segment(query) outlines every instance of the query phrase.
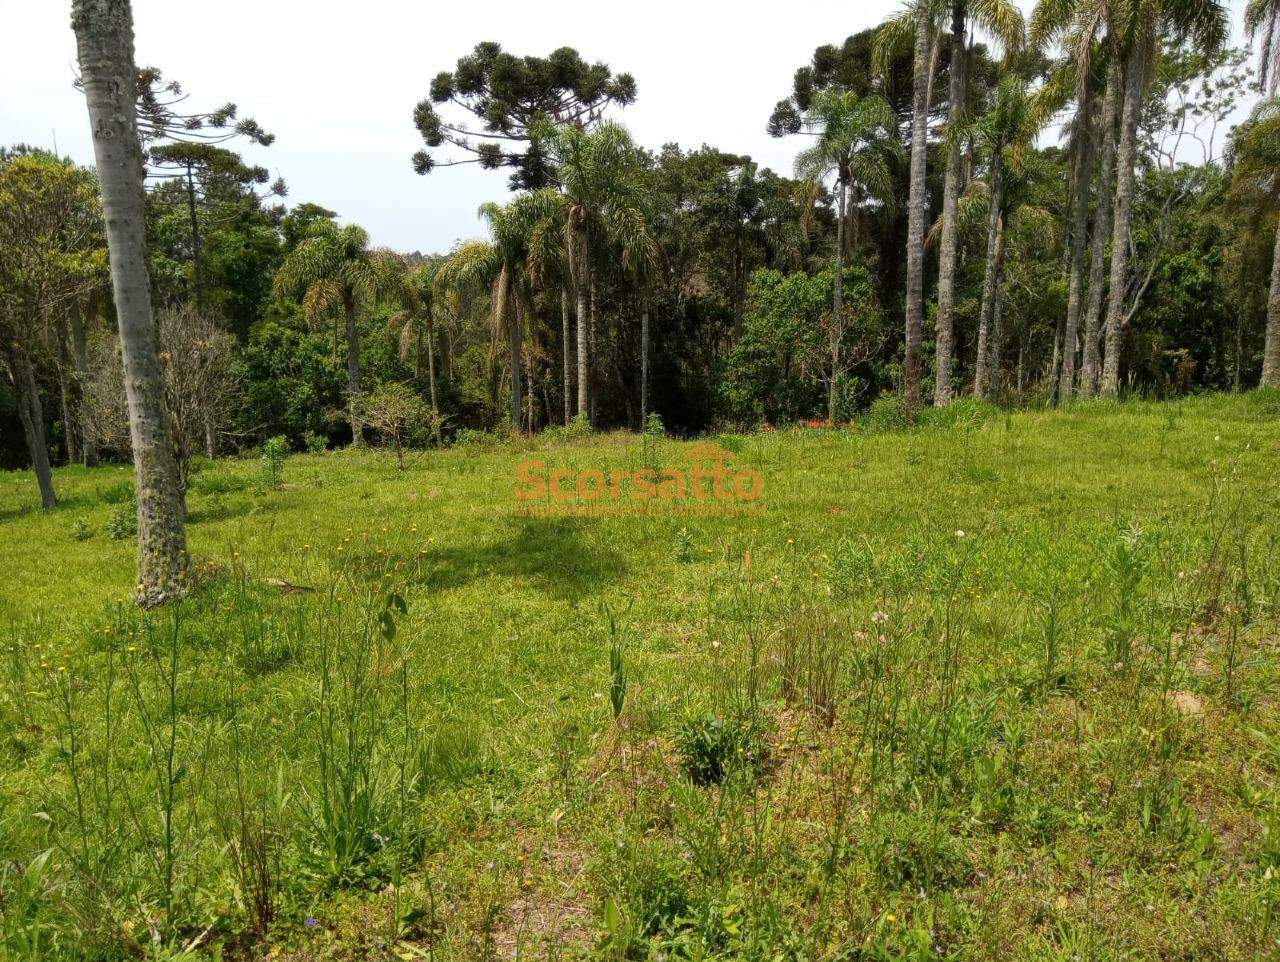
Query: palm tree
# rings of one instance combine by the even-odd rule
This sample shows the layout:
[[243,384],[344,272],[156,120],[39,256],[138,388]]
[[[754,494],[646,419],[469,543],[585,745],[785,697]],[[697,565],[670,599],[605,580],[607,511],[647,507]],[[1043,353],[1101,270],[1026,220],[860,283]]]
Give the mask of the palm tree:
[[649,235],[643,212],[643,156],[624,127],[608,121],[589,131],[573,127],[539,126],[536,137],[551,163],[562,191],[566,254],[575,295],[577,320],[578,416],[587,417],[591,409],[592,386],[589,344],[590,296],[592,289],[592,251],[610,237],[624,250],[639,251]]
[[887,101],[875,94],[860,98],[854,92],[831,89],[822,92],[816,97],[806,117],[806,126],[817,135],[817,141],[798,156],[795,165],[797,176],[819,182],[831,173],[836,174],[837,228],[832,322],[829,333],[832,375],[829,385],[828,420],[835,422],[838,391],[837,374],[840,370],[840,352],[843,341],[843,273],[845,248],[856,248],[856,237],[850,237],[850,227],[856,227],[856,211],[864,195],[886,204],[892,204],[894,184],[890,166],[903,156],[897,130],[897,117]]
[[[958,129],[965,125],[969,92],[966,71],[966,40],[971,26],[981,28],[999,41],[1009,55],[1015,52],[1023,45],[1024,25],[1021,13],[1011,0],[951,0],[950,11],[949,128]],[[955,285],[957,250],[956,210],[961,188],[962,141],[959,137],[950,137],[948,146],[944,182],[939,258],[935,395],[935,405],[943,406],[951,400],[951,373],[954,331]]]
[[489,242],[475,241],[462,245],[441,270],[440,283],[455,289],[491,289],[492,336],[506,339],[509,388],[509,416],[513,428],[519,431],[522,419],[522,390],[524,319],[532,304],[530,285],[531,245],[536,238],[563,223],[563,199],[554,189],[546,188],[520,194],[505,205],[490,203],[481,206],[479,213],[489,226],[491,238]]
[[144,170],[135,112],[136,66],[134,62],[132,10],[128,0],[72,0],[72,23],[89,115],[104,212],[128,406],[138,508],[138,601],[155,605],[183,591],[188,564],[184,502],[157,347],[156,329],[152,311],[145,231]]
[[924,309],[923,300],[925,225],[927,210],[926,179],[926,160],[928,133],[928,118],[939,44],[935,38],[936,0],[910,0],[901,12],[883,23],[877,33],[874,57],[878,75],[885,77],[893,57],[910,35],[913,54],[913,98],[910,144],[904,348],[904,403],[911,416],[919,408],[921,396],[921,348]]
[[[1242,125],[1233,138],[1236,181],[1255,183],[1273,197],[1280,188],[1280,99],[1270,98],[1258,103],[1246,124]],[[1259,386],[1266,388],[1280,388],[1280,224],[1278,224],[1269,289],[1262,372]]]
[[1124,302],[1128,281],[1128,257],[1134,195],[1136,186],[1137,133],[1144,97],[1159,51],[1159,39],[1167,33],[1180,41],[1189,41],[1205,54],[1220,49],[1227,38],[1226,10],[1219,0],[1087,0],[1085,13],[1097,22],[1105,22],[1113,53],[1123,59],[1123,97],[1117,145],[1117,163],[1111,244],[1109,290],[1105,329],[1105,352],[1102,377],[1102,395],[1113,398],[1119,391],[1119,354],[1125,314]]
[[286,256],[276,275],[274,288],[279,296],[301,296],[306,315],[312,322],[340,310],[345,323],[347,351],[349,417],[354,446],[363,445],[360,408],[361,396],[360,346],[358,322],[361,314],[377,297],[394,291],[403,268],[399,259],[389,252],[370,249],[368,233],[356,225],[341,227],[325,219],[312,224],[302,242]]
[[1270,96],[1274,96],[1280,83],[1280,11],[1279,0],[1248,0],[1244,15],[1244,25],[1248,37],[1251,41],[1261,34],[1262,40],[1259,50],[1259,88]]
[[975,138],[989,152],[987,235],[985,264],[975,362],[974,395],[983,398],[987,387],[988,344],[995,303],[1002,251],[1002,233],[1005,220],[1005,172],[1010,153],[1025,149],[1034,139],[1043,123],[1029,96],[1025,79],[1010,74],[1001,80],[988,111],[973,127]]
[[409,269],[402,277],[399,294],[404,309],[392,319],[399,328],[399,341],[401,358],[406,360],[412,352],[414,367],[414,379],[420,381],[425,357],[431,408],[434,415],[439,416],[439,405],[434,356],[434,321],[436,294],[436,281],[440,265],[436,260]]

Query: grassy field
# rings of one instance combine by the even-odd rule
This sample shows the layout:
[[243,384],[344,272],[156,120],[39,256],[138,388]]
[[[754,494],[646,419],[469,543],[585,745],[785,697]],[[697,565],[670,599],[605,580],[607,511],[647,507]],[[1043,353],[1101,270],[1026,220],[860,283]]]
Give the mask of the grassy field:
[[201,580],[185,603],[145,614],[131,606],[130,472],[124,468],[58,471],[59,509],[41,514],[30,475],[0,476],[0,959],[460,959],[1246,959],[1280,956],[1280,650],[1280,398],[1257,395],[1008,414],[966,405],[913,430],[802,431],[708,438],[764,480],[760,500],[717,514],[639,514],[625,498],[541,516],[523,513],[514,493],[517,465],[531,459],[578,472],[687,466],[692,443],[624,434],[473,443],[412,455],[401,472],[388,454],[347,452],[290,457],[277,487],[252,459],[200,464],[189,495],[191,548]]

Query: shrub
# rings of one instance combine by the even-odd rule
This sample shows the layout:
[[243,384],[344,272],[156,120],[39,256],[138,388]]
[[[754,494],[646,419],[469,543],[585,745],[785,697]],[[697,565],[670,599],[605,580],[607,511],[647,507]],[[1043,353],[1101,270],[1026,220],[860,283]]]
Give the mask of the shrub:
[[645,427],[645,434],[650,437],[657,438],[665,437],[666,433],[665,427],[661,418],[656,412],[650,412],[647,417]]
[[83,542],[89,540],[93,537],[93,530],[88,520],[82,516],[74,520],[72,528],[72,535],[75,540]]
[[264,487],[273,490],[281,487],[284,465],[289,453],[289,447],[287,439],[281,434],[270,439],[264,443],[261,458],[261,480]]
[[303,443],[307,452],[311,454],[323,454],[327,449],[327,437],[316,432],[308,430],[303,435]]
[[904,400],[898,394],[884,393],[871,404],[866,416],[866,423],[868,431],[881,433],[903,430],[910,424]]
[[689,780],[700,786],[719,784],[735,771],[753,773],[758,770],[764,759],[764,741],[757,727],[748,722],[728,722],[713,714],[709,713],[686,720],[677,736],[677,745],[682,758],[682,771]]
[[138,532],[137,507],[135,502],[131,500],[119,504],[109,519],[106,526],[106,532],[112,540],[126,540],[136,536]]

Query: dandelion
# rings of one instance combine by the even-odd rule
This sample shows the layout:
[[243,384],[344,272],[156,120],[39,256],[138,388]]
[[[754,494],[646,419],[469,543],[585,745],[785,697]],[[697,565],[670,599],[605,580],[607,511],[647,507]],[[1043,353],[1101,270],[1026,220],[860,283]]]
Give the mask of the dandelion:
[[887,921],[892,922],[896,922],[896,916],[891,912],[886,914]]

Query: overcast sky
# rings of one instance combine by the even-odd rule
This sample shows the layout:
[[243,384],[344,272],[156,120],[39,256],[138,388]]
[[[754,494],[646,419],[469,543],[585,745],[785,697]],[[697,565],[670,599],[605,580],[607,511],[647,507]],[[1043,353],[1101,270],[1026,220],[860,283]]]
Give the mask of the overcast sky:
[[[290,203],[313,200],[368,228],[375,243],[403,250],[445,251],[459,239],[481,234],[475,211],[482,202],[506,195],[506,173],[467,166],[437,170],[424,178],[413,173],[409,159],[422,143],[412,123],[412,107],[425,96],[431,78],[483,40],[496,40],[512,53],[545,55],[562,44],[636,77],[638,102],[615,114],[647,148],[674,141],[693,149],[706,142],[727,151],[750,154],[763,165],[788,173],[797,144],[768,137],[763,128],[775,102],[789,93],[792,75],[820,43],[833,43],[876,23],[900,6],[899,0],[655,0],[625,5],[590,0],[489,0],[483,3],[382,0],[338,4],[314,0],[134,0],[138,61],[182,82],[198,109],[232,101],[278,137],[274,146],[244,153],[287,179]],[[72,87],[75,53],[67,0],[0,0],[0,142],[51,146],[83,163],[93,161],[83,98]],[[1235,25],[1242,0],[1233,0]]]

